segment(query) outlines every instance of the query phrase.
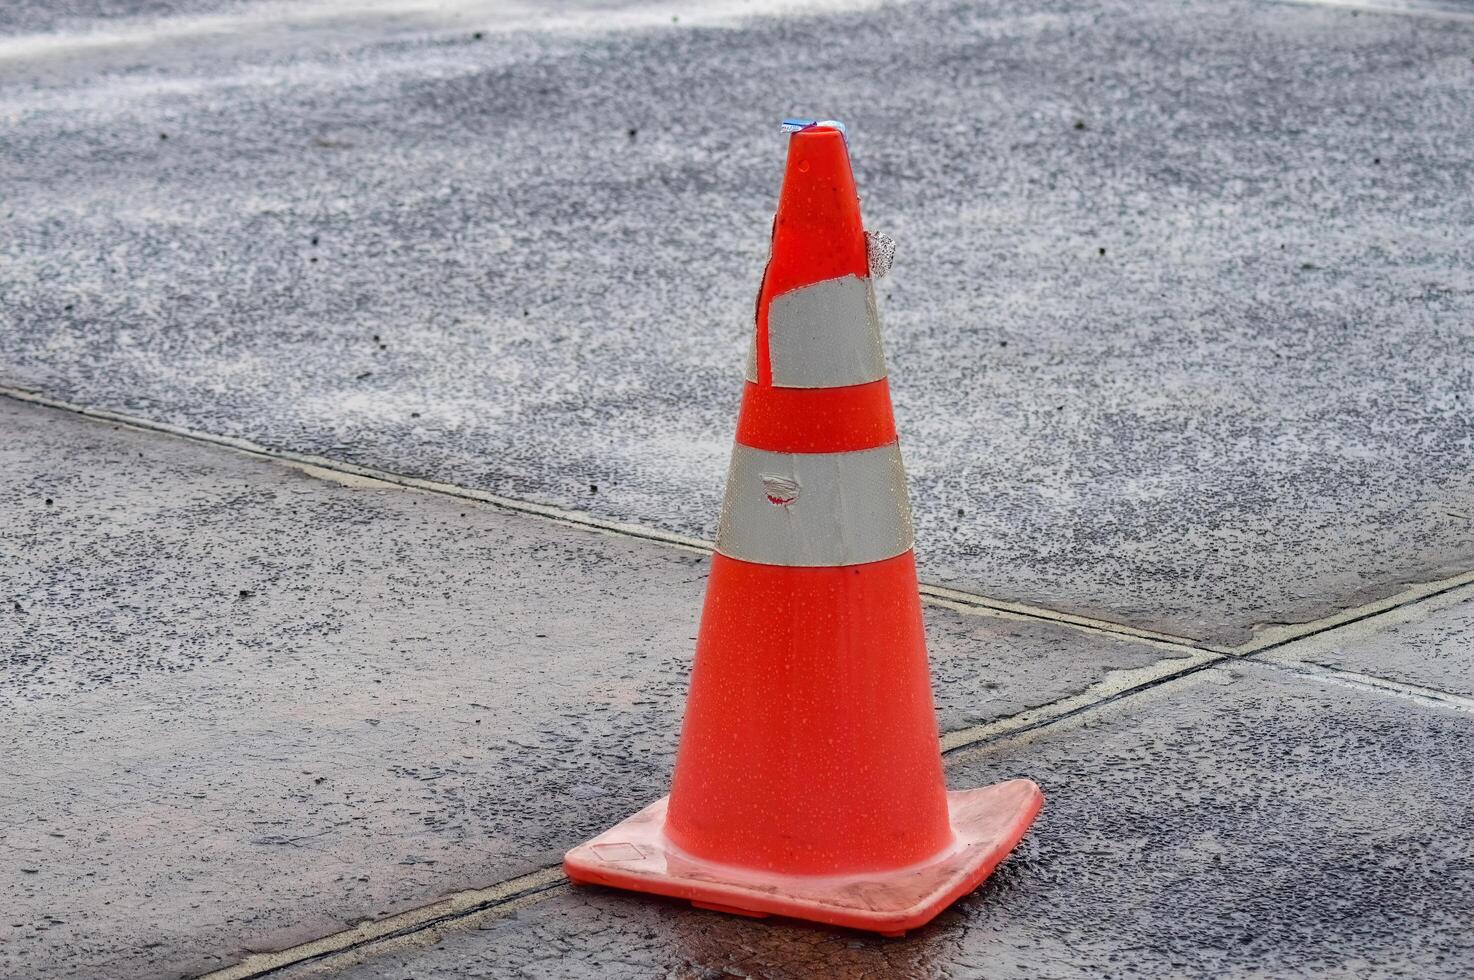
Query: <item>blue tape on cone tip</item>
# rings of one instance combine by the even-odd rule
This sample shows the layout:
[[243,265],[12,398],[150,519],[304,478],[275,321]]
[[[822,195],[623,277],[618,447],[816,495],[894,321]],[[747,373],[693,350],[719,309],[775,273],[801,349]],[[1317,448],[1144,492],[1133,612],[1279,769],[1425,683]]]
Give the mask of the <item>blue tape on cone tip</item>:
[[792,134],[810,128],[822,126],[838,130],[847,142],[848,136],[846,127],[843,122],[836,120],[825,120],[786,118],[781,123],[781,131],[786,134]]

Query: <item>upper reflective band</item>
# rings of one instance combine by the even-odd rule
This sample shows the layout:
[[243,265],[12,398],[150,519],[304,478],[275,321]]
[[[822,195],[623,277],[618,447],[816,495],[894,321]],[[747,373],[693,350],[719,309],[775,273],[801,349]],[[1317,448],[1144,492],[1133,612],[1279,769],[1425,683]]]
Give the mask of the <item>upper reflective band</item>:
[[776,453],[735,444],[715,550],[726,556],[750,562],[786,566],[843,566],[882,560],[901,554],[913,547],[913,533],[903,467],[897,442],[879,448],[839,453]]
[[[773,386],[803,388],[841,387],[876,381],[886,376],[879,324],[871,280],[853,274],[803,287],[778,295],[770,301],[767,318],[768,348]],[[747,379],[757,382],[756,335],[748,358]]]

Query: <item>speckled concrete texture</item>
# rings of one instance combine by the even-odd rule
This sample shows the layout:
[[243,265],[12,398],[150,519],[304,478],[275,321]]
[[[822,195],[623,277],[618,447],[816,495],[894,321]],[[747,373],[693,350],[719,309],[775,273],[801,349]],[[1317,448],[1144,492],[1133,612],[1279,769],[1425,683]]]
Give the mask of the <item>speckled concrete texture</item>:
[[[148,977],[188,975],[410,907],[557,862],[563,851],[665,793],[705,574],[705,558],[447,498],[362,482],[346,486],[240,454],[0,399],[0,471],[13,491],[0,496],[0,910],[0,976]],[[1164,656],[1164,650],[1064,628],[928,609],[940,717],[948,729],[1007,715]]]
[[1253,663],[1206,671],[1094,713],[1087,723],[1017,739],[952,762],[950,782],[967,786],[1026,771],[1048,788],[1049,801],[1032,834],[986,886],[930,925],[900,941],[767,920],[755,922],[600,890],[576,890],[445,934],[433,944],[286,974],[294,980],[329,973],[347,978],[762,977],[1052,978],[1198,976],[1466,976],[1474,957],[1474,818],[1459,774],[1474,764],[1474,725],[1467,714],[1423,707],[1290,676]]
[[[1474,568],[1474,199],[1466,188],[1474,126],[1474,2],[1409,0],[1416,17],[1253,0],[919,0],[549,0],[18,0],[0,11],[0,386],[688,535],[712,536],[784,145],[775,121],[788,113],[846,118],[868,223],[900,240],[898,263],[879,291],[925,578],[944,585],[1228,645]],[[666,791],[706,567],[700,555],[0,399],[0,977],[184,977],[531,872]],[[357,977],[1090,977],[1474,975],[1473,608],[1466,586],[1115,699],[948,758],[956,787],[1030,775],[1049,793],[1042,820],[985,888],[905,940],[738,918],[596,889],[554,892],[286,972]],[[1101,699],[1173,650],[1061,626],[927,608],[940,726],[953,733],[1086,691]]]
[[783,149],[774,122],[787,112],[832,114],[849,120],[868,221],[902,243],[881,296],[925,574],[932,581],[1232,644],[1248,639],[1254,624],[1305,620],[1466,567],[1474,556],[1471,289],[1474,201],[1466,187],[1474,22],[1257,2],[1062,0],[1026,4],[830,4],[827,15],[740,18],[741,4],[659,25],[628,12],[526,25],[466,1],[411,29],[383,7],[322,30],[220,32],[150,45],[0,47],[2,269],[8,324],[0,333],[0,382],[79,402],[694,534],[711,535]]
[[118,20],[130,21],[145,18],[206,13],[232,8],[232,0],[68,0],[64,3],[55,3],[48,0],[12,0],[0,8],[0,36],[24,36],[30,33],[60,33],[68,29],[79,32],[103,30],[111,22]]
[[1344,631],[1297,644],[1280,655],[1279,659],[1346,671],[1474,699],[1474,587],[1465,587],[1433,600],[1383,616],[1363,628]]

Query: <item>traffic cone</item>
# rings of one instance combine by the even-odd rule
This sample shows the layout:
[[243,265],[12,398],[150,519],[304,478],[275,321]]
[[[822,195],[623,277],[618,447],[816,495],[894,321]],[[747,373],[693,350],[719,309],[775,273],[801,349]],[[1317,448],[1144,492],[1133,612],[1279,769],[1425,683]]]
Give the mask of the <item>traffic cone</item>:
[[794,131],[756,316],[756,327],[671,794],[565,855],[569,879],[688,899],[698,906],[754,916],[775,914],[896,935],[921,925],[980,884],[1023,836],[1043,804],[1039,787],[1023,778],[957,793],[945,790],[923,630],[905,479],[893,420],[864,233],[844,133],[832,123]]

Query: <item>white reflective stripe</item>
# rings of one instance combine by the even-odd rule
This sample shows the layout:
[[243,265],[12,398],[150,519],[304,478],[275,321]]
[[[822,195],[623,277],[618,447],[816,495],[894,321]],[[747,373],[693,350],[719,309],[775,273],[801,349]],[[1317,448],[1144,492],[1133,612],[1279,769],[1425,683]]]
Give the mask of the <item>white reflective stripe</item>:
[[901,554],[912,548],[913,534],[904,470],[897,442],[879,448],[841,453],[777,453],[735,444],[715,550],[729,557],[757,563],[787,566],[844,566],[881,560]]
[[[768,350],[774,387],[814,388],[839,387],[876,381],[887,376],[872,281],[852,274],[795,289],[771,299],[768,314]],[[757,382],[755,338],[749,352],[747,380]]]

